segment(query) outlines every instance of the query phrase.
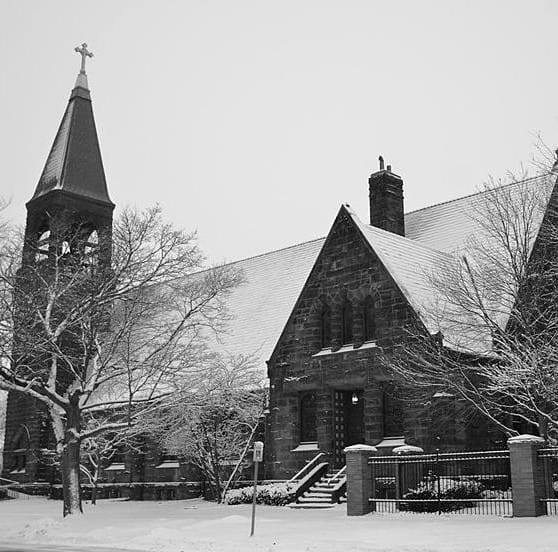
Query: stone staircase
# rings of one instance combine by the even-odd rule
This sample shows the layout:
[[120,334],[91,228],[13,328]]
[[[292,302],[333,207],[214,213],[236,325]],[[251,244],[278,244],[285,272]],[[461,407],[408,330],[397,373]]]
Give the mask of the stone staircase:
[[293,503],[288,505],[292,508],[331,508],[336,504],[344,501],[346,490],[346,483],[345,466],[342,469],[334,473],[328,473],[323,476],[317,481]]

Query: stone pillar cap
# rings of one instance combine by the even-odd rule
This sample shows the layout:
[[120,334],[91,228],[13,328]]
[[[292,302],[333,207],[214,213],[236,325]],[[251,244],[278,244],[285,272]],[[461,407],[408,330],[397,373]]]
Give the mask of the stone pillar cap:
[[515,436],[508,439],[508,444],[529,443],[543,443],[546,441],[541,437],[528,434],[523,434],[521,435]]
[[344,451],[345,453],[349,453],[362,451],[369,452],[377,452],[377,448],[376,447],[363,444],[357,444],[345,448]]
[[400,445],[402,446],[395,447],[392,452],[395,454],[399,455],[414,454],[422,454],[425,452],[424,451],[421,447],[409,445]]

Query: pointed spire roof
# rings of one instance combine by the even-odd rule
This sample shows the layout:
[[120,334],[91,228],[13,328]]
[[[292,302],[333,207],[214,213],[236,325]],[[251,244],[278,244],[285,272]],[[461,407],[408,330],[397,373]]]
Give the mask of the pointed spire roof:
[[93,56],[83,44],[81,49],[75,48],[82,56],[82,65],[47,160],[31,201],[57,190],[107,204],[113,205],[109,197],[99,145],[85,69],[85,58]]

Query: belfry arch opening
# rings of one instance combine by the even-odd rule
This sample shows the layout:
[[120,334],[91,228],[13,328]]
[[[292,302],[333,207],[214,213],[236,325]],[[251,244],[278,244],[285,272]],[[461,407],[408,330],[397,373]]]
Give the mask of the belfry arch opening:
[[36,248],[35,261],[39,262],[43,261],[47,259],[49,254],[50,242],[51,233],[49,229],[46,229],[39,234],[36,244]]
[[99,239],[97,230],[93,229],[89,234],[86,239],[84,243],[83,256],[83,262],[84,266],[88,266],[90,267],[98,265]]

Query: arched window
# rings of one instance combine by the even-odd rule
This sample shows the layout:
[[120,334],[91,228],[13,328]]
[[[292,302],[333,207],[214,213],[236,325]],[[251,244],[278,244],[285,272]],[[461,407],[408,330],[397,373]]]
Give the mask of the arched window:
[[376,339],[375,309],[374,301],[369,295],[365,300],[363,307],[362,313],[363,319],[363,336],[365,341],[368,341]]
[[41,233],[37,241],[36,245],[37,249],[35,259],[38,263],[48,258],[50,242],[50,230],[46,230]]
[[321,347],[324,348],[329,347],[331,343],[331,312],[329,307],[327,304],[323,304],[320,316],[320,325]]
[[16,439],[13,447],[12,454],[12,465],[10,473],[25,473],[27,460],[28,442],[25,433],[20,430],[19,435]]
[[97,231],[93,230],[89,235],[86,240],[84,246],[84,255],[83,264],[87,266],[94,266],[98,264],[98,254],[99,240]]
[[343,303],[342,312],[342,344],[348,344],[353,342],[353,308],[351,303],[347,300]]
[[300,442],[317,442],[316,410],[316,396],[314,392],[308,392],[301,396],[300,401]]

